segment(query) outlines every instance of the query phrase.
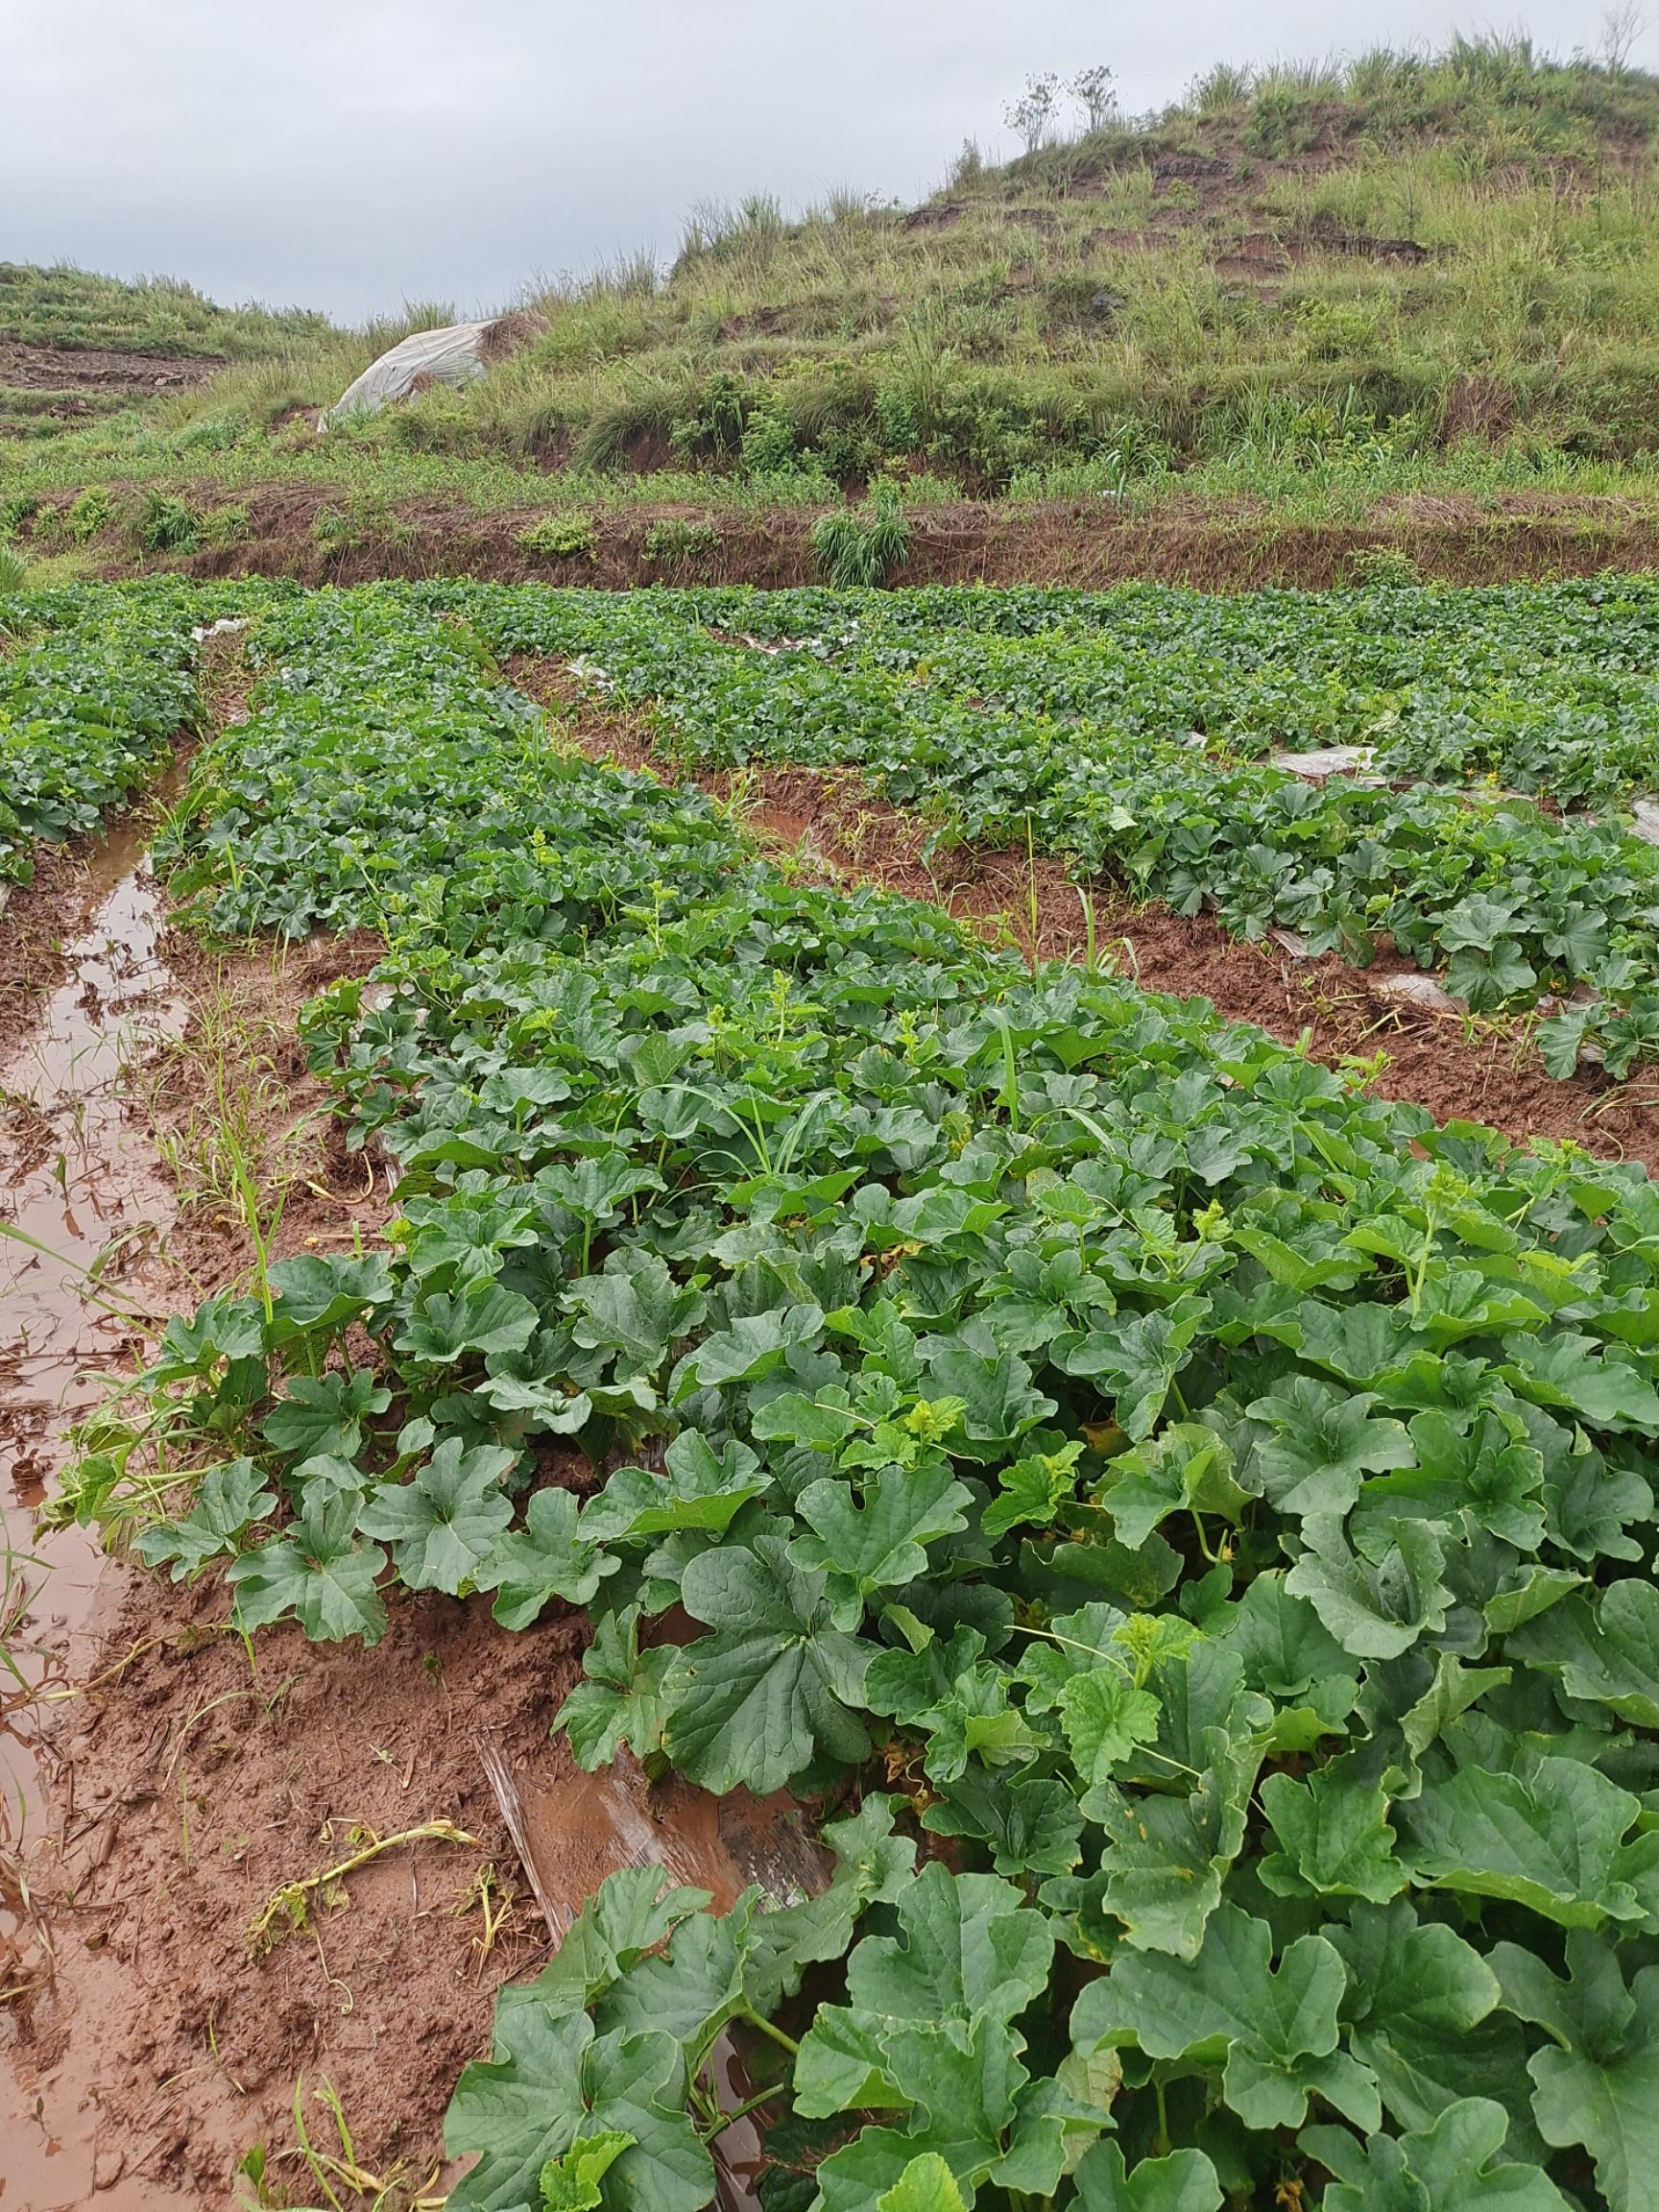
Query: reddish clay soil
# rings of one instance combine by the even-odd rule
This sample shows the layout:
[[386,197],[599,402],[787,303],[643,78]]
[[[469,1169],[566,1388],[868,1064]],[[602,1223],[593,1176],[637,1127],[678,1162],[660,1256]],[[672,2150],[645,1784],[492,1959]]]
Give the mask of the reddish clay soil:
[[[1102,886],[1094,902],[1096,952],[1149,990],[1206,998],[1227,1019],[1253,1022],[1329,1066],[1386,1054],[1372,1085],[1382,1094],[1421,1103],[1442,1120],[1460,1117],[1488,1123],[1513,1138],[1572,1139],[1599,1156],[1659,1162],[1659,1082],[1617,1084],[1588,1073],[1561,1083],[1547,1075],[1524,1029],[1479,1024],[1399,1003],[1387,995],[1388,979],[1418,973],[1413,963],[1389,955],[1359,971],[1334,955],[1297,959],[1274,940],[1250,945],[1229,937],[1214,921],[1125,902]],[[743,817],[766,846],[791,852],[827,880],[859,879],[939,903],[1040,956],[1074,960],[1087,956],[1088,929],[1079,889],[1057,862],[1023,853],[964,846],[926,856],[930,825],[870,795],[855,772],[749,767],[736,776],[699,769],[693,780],[719,798],[736,798]],[[558,664],[525,656],[508,662],[510,679],[560,715],[585,753],[672,777],[677,769],[656,749],[647,720],[598,712]]]
[[[1420,579],[1463,585],[1548,579],[1659,566],[1659,516],[1642,502],[1609,496],[1511,493],[1492,500],[1417,495],[1381,504],[1369,521],[1285,522],[1268,507],[1243,500],[1208,507],[1197,499],[1133,516],[1104,497],[1028,507],[965,501],[914,511],[911,553],[893,580],[897,585],[974,584],[1103,589],[1133,578],[1229,592],[1269,587],[1337,588],[1361,582],[1367,561],[1378,551],[1406,554]],[[308,584],[451,575],[620,589],[651,585],[743,584],[784,589],[822,581],[810,543],[812,514],[646,505],[593,515],[591,553],[562,560],[529,553],[517,542],[531,516],[521,510],[482,513],[436,497],[398,501],[387,526],[365,525],[359,543],[325,552],[311,535],[317,514],[344,497],[309,485],[273,482],[238,495],[249,511],[249,537],[239,545],[144,564],[206,577],[245,573],[291,576]],[[647,554],[652,524],[677,518],[711,528],[713,544],[685,565],[664,565]],[[105,574],[131,574],[133,563],[109,544]],[[202,507],[216,505],[223,491],[204,483],[189,494]]]
[[[517,1866],[481,1752],[552,1790],[571,1772],[548,1743],[548,1721],[577,1671],[587,1627],[572,1616],[505,1639],[480,1604],[400,1602],[380,1647],[317,1648],[288,1630],[261,1638],[253,1668],[228,1624],[223,1582],[179,1591],[117,1561],[103,1567],[75,1535],[41,1543],[52,1562],[25,1661],[56,1704],[0,1696],[0,1751],[22,1749],[27,1815],[0,1836],[0,2200],[39,2212],[97,2200],[116,2212],[226,2205],[233,2161],[256,2142],[291,2155],[295,2081],[335,2085],[366,2165],[421,2185],[440,2162],[439,2121],[460,2066],[485,2049],[494,1988],[546,1950],[549,1930]],[[204,1134],[217,1111],[220,1046],[253,1078],[251,1150],[268,1175],[294,1169],[274,1247],[278,1255],[376,1242],[389,1207],[386,1178],[345,1149],[293,1033],[297,1009],[334,976],[369,968],[382,948],[367,935],[270,955],[209,954],[177,929],[165,936],[167,1003],[182,1002],[179,1032],[126,1080],[102,1164],[82,1160],[68,1200],[104,1223],[160,1209],[155,1141]],[[63,1414],[53,1399],[80,1361],[121,1367],[139,1345],[94,1315],[76,1340],[73,1285],[67,1286],[63,1356],[0,1363],[0,1453],[9,1516],[48,1487],[62,1454]],[[246,1230],[218,1197],[188,1186],[126,1289],[155,1313],[191,1310],[202,1295],[247,1276]],[[445,1819],[474,1840],[401,1845],[348,1878],[339,1896],[263,1957],[249,1946],[248,1924],[275,1890],[351,1855],[367,1833],[392,1835]],[[26,1113],[0,1124],[0,1186],[12,1206],[40,1172]],[[476,1884],[488,1866],[492,1915],[507,1911],[488,1947]],[[302,2168],[285,2162],[276,2179],[313,2201]],[[62,912],[53,934],[69,943],[85,917]],[[331,2150],[326,2113],[314,2105],[307,2120]]]
[[40,998],[57,984],[62,975],[61,944],[83,924],[99,886],[89,865],[102,841],[77,839],[69,845],[37,849],[31,883],[0,887],[0,1060],[10,1054],[26,1031]]
[[[424,2183],[439,2162],[439,2122],[460,2068],[486,2049],[494,1989],[543,1955],[550,1936],[516,1858],[480,1755],[485,1748],[558,1780],[548,1723],[578,1670],[586,1625],[568,1616],[507,1637],[489,1619],[486,1605],[425,1598],[395,1606],[389,1634],[375,1649],[308,1646],[296,1628],[262,1635],[252,1672],[217,1580],[186,1595],[124,1570],[124,1591],[100,1657],[53,1744],[60,1847],[40,1893],[57,1958],[57,1980],[25,2008],[13,2065],[48,2101],[95,2099],[99,2189],[130,2176],[203,2207],[227,2203],[231,2163],[252,2145],[291,2146],[296,2078],[335,2086],[365,2167]],[[275,1891],[351,1856],[367,1833],[388,1838],[443,1819],[473,1840],[402,1845],[346,1878],[342,1893],[263,1955],[249,1942],[249,1924]],[[506,1918],[489,1950],[477,1884],[486,1867]],[[335,2150],[324,2112],[311,2107],[312,2134]],[[287,2184],[304,2190],[303,2169],[287,2166]]]

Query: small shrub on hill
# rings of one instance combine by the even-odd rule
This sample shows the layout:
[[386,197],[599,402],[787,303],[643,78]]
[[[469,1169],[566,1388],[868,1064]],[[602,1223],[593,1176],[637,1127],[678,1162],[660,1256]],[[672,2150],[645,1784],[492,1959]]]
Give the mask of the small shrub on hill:
[[596,548],[592,517],[583,512],[541,516],[517,533],[516,541],[520,549],[541,557],[560,560],[591,559]]
[[112,509],[108,494],[101,488],[90,488],[81,493],[64,512],[64,526],[69,539],[77,544],[85,544],[95,538],[111,518]]
[[149,553],[195,551],[200,541],[200,517],[189,502],[153,488],[145,493],[131,522],[131,534],[139,550]]
[[232,415],[220,414],[207,417],[189,425],[176,439],[177,449],[181,453],[205,451],[214,452],[229,450],[236,445],[247,433],[247,423]]
[[343,506],[324,505],[314,517],[311,533],[313,542],[325,557],[337,559],[347,554],[375,545],[397,551],[413,543],[417,534],[414,525],[398,515],[383,495],[369,491],[350,493]]
[[1350,558],[1350,570],[1355,583],[1363,586],[1407,588],[1421,582],[1416,564],[1408,550],[1401,546],[1374,544],[1358,548]]
[[247,507],[241,503],[227,503],[206,511],[201,517],[200,534],[203,546],[223,550],[245,542],[250,535],[250,518]]

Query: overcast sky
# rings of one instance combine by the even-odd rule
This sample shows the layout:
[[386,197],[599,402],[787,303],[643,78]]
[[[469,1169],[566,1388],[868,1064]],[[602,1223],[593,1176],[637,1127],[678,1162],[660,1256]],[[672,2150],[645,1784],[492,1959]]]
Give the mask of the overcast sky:
[[[1169,100],[1208,63],[1436,40],[1495,18],[1437,0],[1279,0],[1252,11],[1230,0],[1104,6],[1068,0],[847,0],[808,7],[782,0],[0,0],[0,260],[71,260],[101,271],[180,275],[224,301],[301,302],[353,320],[415,298],[451,300],[463,313],[503,302],[537,272],[578,271],[639,244],[671,255],[685,213],[697,200],[768,190],[794,206],[838,184],[908,201],[934,187],[967,133],[990,150],[1014,151],[1000,112],[1027,71],[1110,62],[1131,110]],[[1561,54],[1598,42],[1602,0],[1534,0],[1523,19],[1540,45]],[[1659,33],[1647,33],[1634,58],[1659,66]]]

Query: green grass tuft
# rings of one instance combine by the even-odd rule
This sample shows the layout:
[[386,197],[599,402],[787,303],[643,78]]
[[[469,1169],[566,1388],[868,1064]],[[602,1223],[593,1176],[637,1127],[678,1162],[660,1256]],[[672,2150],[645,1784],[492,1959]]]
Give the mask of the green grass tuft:
[[888,585],[902,565],[910,548],[912,530],[891,487],[877,488],[862,512],[843,508],[824,516],[812,526],[811,546],[827,582],[836,589],[875,588]]

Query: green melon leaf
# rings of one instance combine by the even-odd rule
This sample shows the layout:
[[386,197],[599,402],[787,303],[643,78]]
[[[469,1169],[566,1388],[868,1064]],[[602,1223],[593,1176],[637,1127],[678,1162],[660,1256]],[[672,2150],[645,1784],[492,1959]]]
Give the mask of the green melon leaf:
[[1141,2159],[1132,2171],[1127,2171],[1123,2154],[1117,2142],[1102,2141],[1091,2148],[1074,2176],[1078,2212],[1217,2212],[1223,2201],[1220,2184],[1209,2156],[1197,2149],[1182,2149],[1165,2156]]
[[293,1614],[312,1641],[339,1641],[356,1635],[372,1646],[384,1634],[388,1616],[375,1583],[387,1561],[379,1546],[359,1544],[355,1532],[360,1501],[350,1494],[325,1502],[308,1498],[291,1528],[233,1561],[227,1577],[234,1592],[237,1621],[250,1631]]
[[649,1770],[661,1764],[662,1732],[668,1709],[663,1684],[678,1652],[671,1644],[641,1650],[638,1641],[639,1608],[632,1607],[619,1614],[609,1611],[600,1617],[583,1663],[585,1680],[573,1686],[553,1720],[553,1728],[565,1730],[576,1764],[588,1772],[612,1763],[624,1743]]
[[741,1784],[761,1794],[781,1787],[819,1754],[852,1762],[866,1754],[870,1739],[857,1716],[871,1649],[832,1627],[823,1575],[808,1575],[789,1562],[783,1537],[762,1534],[752,1548],[716,1548],[689,1561],[682,1581],[682,1599],[691,1618],[710,1624],[710,1631],[682,1648],[662,1684],[669,1708],[664,1739],[666,1752],[689,1779],[720,1794]]
[[1566,1936],[1567,1980],[1557,1979],[1541,1958],[1507,1942],[1497,1945],[1491,1959],[1508,2009],[1543,2029],[1551,2041],[1529,2059],[1536,2125],[1546,2143],[1562,2148],[1584,2146],[1595,2163],[1598,2185],[1615,2212],[1655,2212],[1659,2205],[1659,1966],[1643,1967],[1627,1985],[1617,1958],[1606,1940],[1577,1930]]
[[1628,1850],[1623,1840],[1641,1812],[1639,1801],[1580,1759],[1542,1758],[1528,1777],[1471,1766],[1426,1786],[1420,1798],[1398,1807],[1402,1859],[1414,1866],[1414,1880],[1467,1895],[1509,1899],[1566,1928],[1599,1928],[1609,1920],[1639,1923],[1647,1913],[1641,1889],[1655,1857],[1647,1839]]
[[576,1607],[589,1604],[606,1577],[617,1571],[621,1562],[607,1556],[578,1529],[578,1502],[572,1492],[550,1486],[534,1492],[526,1504],[523,1527],[500,1531],[471,1577],[477,1589],[495,1592],[493,1614],[501,1626],[515,1632],[529,1627],[555,1598]]
[[1324,2126],[1306,2129],[1298,2140],[1302,2149],[1335,2176],[1324,2195],[1322,2212],[1571,2212],[1568,2200],[1538,2166],[1500,2162],[1508,2122],[1503,2106],[1487,2100],[1466,2099],[1448,2105],[1426,2128],[1398,2137],[1375,2136],[1364,2147],[1339,2129]]
[[1198,1955],[1190,1962],[1143,1952],[1126,1953],[1105,1976],[1086,1986],[1072,2013],[1072,2041],[1084,2053],[1101,2044],[1137,2047],[1154,2059],[1191,2059],[1219,2068],[1225,2101],[1250,2128],[1299,2127],[1305,2119],[1309,2098],[1317,2093],[1364,2129],[1375,2129],[1382,2120],[1376,2086],[1369,2070],[1339,2048],[1338,2014],[1347,1981],[1340,1956],[1323,1936],[1307,1935],[1289,1945],[1274,1967],[1270,1928],[1229,1904],[1212,1915]]
[[436,1589],[454,1597],[472,1582],[513,1518],[513,1504],[500,1484],[515,1464],[517,1454],[502,1447],[479,1446],[467,1450],[459,1437],[450,1436],[438,1445],[427,1463],[408,1482],[381,1485],[362,1507],[358,1524],[363,1533],[388,1544],[401,1578],[410,1589]]

